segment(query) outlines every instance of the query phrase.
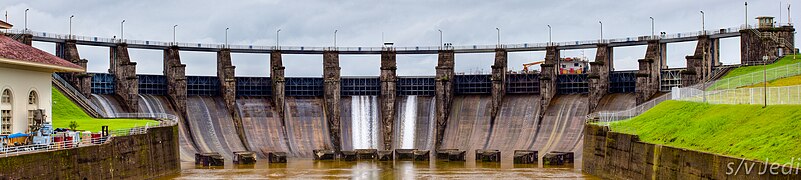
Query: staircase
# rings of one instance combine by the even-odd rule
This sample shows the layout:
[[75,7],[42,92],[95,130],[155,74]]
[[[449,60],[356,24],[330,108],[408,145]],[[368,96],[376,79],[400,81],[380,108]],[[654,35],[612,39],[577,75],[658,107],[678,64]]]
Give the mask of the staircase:
[[52,84],[67,97],[83,109],[86,113],[95,118],[102,118],[106,117],[105,113],[98,107],[87,98],[74,87],[59,75],[53,72]]
[[[773,41],[781,47],[786,47],[792,49],[794,49],[794,45],[788,40],[784,38],[776,36],[775,34],[767,32],[761,32],[756,29],[757,28],[752,28],[748,30],[750,30],[759,37],[763,39],[768,39]],[[785,54],[790,53],[794,53],[792,52],[784,52]],[[770,62],[767,64],[771,64],[774,62]]]

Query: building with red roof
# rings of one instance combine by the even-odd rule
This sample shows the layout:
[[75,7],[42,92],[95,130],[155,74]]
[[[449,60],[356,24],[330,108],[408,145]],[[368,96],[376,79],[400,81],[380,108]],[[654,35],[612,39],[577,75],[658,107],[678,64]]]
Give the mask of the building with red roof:
[[[6,135],[16,133],[27,133],[32,122],[37,112],[44,112],[43,114],[47,122],[52,121],[52,96],[51,92],[52,84],[52,73],[59,72],[85,72],[84,68],[46,52],[22,43],[4,35],[0,37],[0,135]],[[0,29],[6,29],[12,26],[7,23],[0,20]]]

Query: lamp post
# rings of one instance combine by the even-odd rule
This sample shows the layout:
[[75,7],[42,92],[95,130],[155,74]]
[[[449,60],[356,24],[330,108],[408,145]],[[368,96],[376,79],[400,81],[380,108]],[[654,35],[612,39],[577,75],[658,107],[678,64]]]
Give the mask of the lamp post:
[[440,41],[439,46],[440,44],[440,49],[443,49],[443,33],[441,29],[438,29],[440,37]]
[[705,35],[706,34],[705,29],[705,15],[703,11],[700,11],[702,18],[702,35]]
[[549,31],[548,30],[549,36],[549,45],[552,44],[552,33],[551,35],[552,31],[552,27],[548,24],[547,26]]
[[279,46],[279,38],[280,38],[279,34],[281,30],[282,29],[278,29],[276,32],[276,49],[280,49]]
[[766,108],[767,106],[767,77],[766,79],[767,73],[767,62],[769,58],[768,56],[763,56],[763,68],[764,66],[763,73],[763,87],[764,99],[764,103],[763,108]]
[[497,43],[500,48],[501,43],[500,40],[500,29],[497,27],[495,28],[497,32],[497,39],[498,43]]
[[600,40],[603,41],[603,25],[602,21],[599,21],[600,27]]
[[654,20],[654,19],[653,17],[649,17],[651,21],[652,36],[655,36],[654,23],[655,25]]
[[177,24],[173,26],[173,45],[177,45],[176,36],[176,29],[178,25]]
[[745,22],[744,20],[746,28],[749,28],[748,19],[748,13],[747,0],[744,5],[745,5]]
[[336,48],[337,44],[336,39],[337,41],[337,34],[338,30],[335,30],[334,33],[334,42],[333,40],[334,44],[334,48]]
[[30,9],[26,9],[24,15],[24,30],[26,31],[28,30],[27,25],[27,14]]
[[225,46],[227,49],[228,45],[228,32],[229,28],[226,28],[225,31]]
[[72,27],[71,29],[72,25],[72,20],[74,17],[74,15],[71,15],[69,19],[69,39],[72,39]]
[[121,23],[121,33],[120,35],[122,41],[124,38],[124,22],[127,20],[122,20]]

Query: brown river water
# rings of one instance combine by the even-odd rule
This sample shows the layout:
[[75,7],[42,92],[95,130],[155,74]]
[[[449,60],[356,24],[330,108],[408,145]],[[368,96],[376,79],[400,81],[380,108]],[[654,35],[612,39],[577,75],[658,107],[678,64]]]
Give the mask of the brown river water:
[[222,168],[197,167],[191,162],[183,162],[181,174],[162,178],[165,179],[477,179],[599,179],[580,172],[580,161],[574,165],[559,166],[525,165],[514,164],[508,161],[503,163],[491,163],[470,161],[458,162],[431,161],[427,162],[399,161],[390,162],[370,161],[347,162],[343,161],[315,161],[311,159],[289,159],[287,164],[270,164],[263,160],[254,165],[245,166],[241,165],[234,165],[230,162],[226,162],[226,166]]

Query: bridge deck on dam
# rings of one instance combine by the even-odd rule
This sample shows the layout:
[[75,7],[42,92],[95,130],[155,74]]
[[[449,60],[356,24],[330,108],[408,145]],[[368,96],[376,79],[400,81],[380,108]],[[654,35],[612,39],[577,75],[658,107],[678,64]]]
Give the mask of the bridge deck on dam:
[[[116,39],[91,36],[81,36],[18,30],[11,30],[11,34],[33,34],[32,41],[62,43],[69,39],[76,40],[76,44],[80,45],[114,47],[119,43],[126,43],[130,48],[166,50],[171,46],[178,46],[180,50],[189,51],[217,52],[224,48],[229,48],[232,53],[271,53],[278,50],[285,54],[321,54],[325,51],[337,51],[341,54],[380,54],[388,48],[382,47],[319,47],[297,46],[275,46],[241,45],[210,44],[198,43],[180,43],[145,40]],[[447,49],[454,50],[455,53],[493,53],[498,48],[505,48],[508,52],[529,51],[545,51],[547,46],[556,46],[562,50],[596,48],[598,44],[607,44],[611,47],[638,46],[647,44],[649,40],[657,40],[661,43],[670,43],[696,41],[699,35],[708,35],[712,38],[722,38],[739,37],[741,27],[712,30],[670,34],[655,36],[646,35],[642,36],[612,39],[577,41],[558,42],[491,45],[479,45],[451,46],[447,47],[435,46],[392,47],[399,54],[437,54],[439,50]]]

